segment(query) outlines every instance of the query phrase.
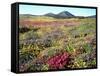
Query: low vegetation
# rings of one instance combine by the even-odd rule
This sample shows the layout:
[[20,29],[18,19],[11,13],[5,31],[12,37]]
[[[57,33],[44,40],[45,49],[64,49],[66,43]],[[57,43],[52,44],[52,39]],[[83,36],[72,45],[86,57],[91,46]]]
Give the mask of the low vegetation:
[[[43,19],[41,18],[35,18],[37,19],[32,18],[32,19],[28,21],[23,19],[24,20],[20,20],[19,35],[19,69],[21,72],[30,71],[40,71],[53,70],[66,69],[85,68],[91,68],[96,67],[96,29],[96,23],[95,18],[85,18],[77,19],[79,18],[62,19],[46,18],[43,17]],[[40,21],[38,20],[41,19]]]

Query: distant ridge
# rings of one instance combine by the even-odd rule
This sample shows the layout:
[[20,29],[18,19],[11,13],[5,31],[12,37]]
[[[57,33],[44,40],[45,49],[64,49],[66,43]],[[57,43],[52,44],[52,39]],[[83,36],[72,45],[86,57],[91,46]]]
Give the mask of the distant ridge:
[[[85,18],[84,16],[76,16],[67,11],[63,11],[57,14],[52,13],[48,13],[43,15],[38,15],[26,14],[20,14],[20,17],[25,18],[33,18],[39,16],[44,16],[56,18]],[[96,15],[91,15],[93,16],[87,16],[86,18],[96,18]]]
[[75,16],[67,11],[62,11],[64,12],[61,12],[57,14],[50,13],[43,15],[46,16],[57,18],[70,18],[75,17]]
[[88,16],[88,18],[96,18],[96,15],[91,15],[93,16]]
[[43,16],[46,16],[55,17],[57,15],[52,13],[48,13]]

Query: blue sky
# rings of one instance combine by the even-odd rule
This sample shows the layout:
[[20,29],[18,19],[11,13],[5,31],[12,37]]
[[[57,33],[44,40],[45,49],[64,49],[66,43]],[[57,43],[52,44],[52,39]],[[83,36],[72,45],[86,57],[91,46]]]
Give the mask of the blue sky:
[[44,6],[30,5],[21,5],[20,3],[19,8],[19,14],[27,14],[38,15],[42,15],[48,13],[52,13],[57,14],[63,11],[67,11],[75,15],[76,16],[87,16],[96,15],[96,9],[91,8],[93,9],[89,8],[80,8],[74,7],[76,8],[70,7],[60,7],[48,6]]

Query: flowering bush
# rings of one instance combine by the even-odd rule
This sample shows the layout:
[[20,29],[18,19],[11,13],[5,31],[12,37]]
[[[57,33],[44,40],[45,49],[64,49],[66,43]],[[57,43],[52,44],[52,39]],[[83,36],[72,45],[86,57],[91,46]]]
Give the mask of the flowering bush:
[[64,53],[58,54],[56,55],[50,58],[49,58],[47,62],[50,68],[53,69],[60,69],[64,68],[64,67],[69,61],[69,54],[66,52],[62,52]]

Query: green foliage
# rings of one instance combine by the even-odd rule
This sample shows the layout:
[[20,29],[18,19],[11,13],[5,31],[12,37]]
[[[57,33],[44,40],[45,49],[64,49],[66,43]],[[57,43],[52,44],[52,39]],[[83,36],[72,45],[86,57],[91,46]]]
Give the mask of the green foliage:
[[96,59],[94,59],[90,62],[86,64],[90,67],[93,66],[91,67],[96,67]]
[[[58,48],[50,48],[47,53],[48,53],[48,56],[51,56],[49,57],[53,56],[58,53],[63,52],[63,50]],[[61,52],[61,50],[62,50],[62,51]]]
[[43,65],[38,63],[33,63],[35,64],[30,64],[30,65],[27,70],[28,71],[40,71],[42,69]]
[[19,64],[27,63],[29,61],[37,57],[36,56],[34,53],[33,53],[29,51],[25,52],[20,52],[19,55]]
[[85,53],[90,53],[92,50],[92,48],[90,44],[84,44],[83,47]]
[[46,65],[43,65],[42,69],[40,70],[45,71],[49,70],[47,63]]
[[68,44],[66,48],[65,49],[67,52],[72,53],[74,50],[74,48],[72,44]]
[[86,62],[82,59],[77,57],[76,57],[74,61],[74,68],[78,68],[76,67],[81,68],[86,68],[87,66]]
[[33,39],[34,40],[39,38],[39,35],[37,33],[32,30],[33,31],[29,31],[23,34],[20,34],[19,39],[22,40],[28,40]]

